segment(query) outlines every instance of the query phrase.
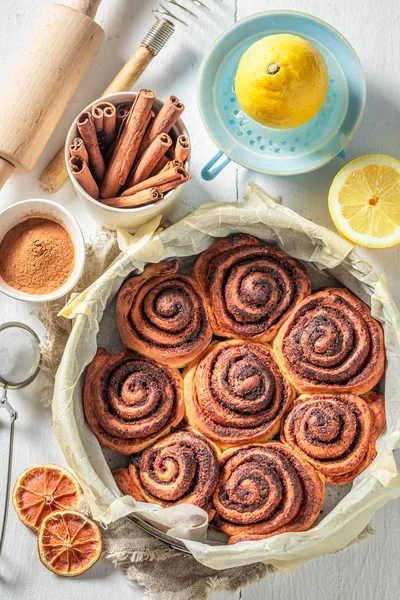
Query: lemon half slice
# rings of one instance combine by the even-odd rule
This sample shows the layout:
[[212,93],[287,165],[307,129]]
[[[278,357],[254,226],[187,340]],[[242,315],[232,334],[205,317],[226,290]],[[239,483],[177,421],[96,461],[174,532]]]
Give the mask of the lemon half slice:
[[354,160],[341,169],[334,179],[329,192],[329,211],[336,227],[341,235],[356,244],[367,247],[376,248],[387,248],[400,243],[400,161],[385,155],[367,155]]

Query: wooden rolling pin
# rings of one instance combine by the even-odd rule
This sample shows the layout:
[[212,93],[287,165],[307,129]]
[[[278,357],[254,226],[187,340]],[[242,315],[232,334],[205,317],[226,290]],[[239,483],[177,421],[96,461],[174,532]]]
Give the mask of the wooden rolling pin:
[[50,6],[15,69],[0,94],[1,117],[0,122],[0,189],[11,174],[15,171],[28,172],[32,169],[80,82],[97,52],[104,38],[104,30],[93,20],[101,0],[72,0],[69,5],[54,4]]
[[[145,70],[151,61],[158,53],[172,34],[174,30],[174,25],[166,19],[158,19],[143,40],[141,44],[118,74],[105,90],[102,95],[126,91],[130,90]],[[49,193],[56,193],[68,178],[64,155],[64,146],[62,146],[42,173],[39,179],[39,187],[43,190]]]

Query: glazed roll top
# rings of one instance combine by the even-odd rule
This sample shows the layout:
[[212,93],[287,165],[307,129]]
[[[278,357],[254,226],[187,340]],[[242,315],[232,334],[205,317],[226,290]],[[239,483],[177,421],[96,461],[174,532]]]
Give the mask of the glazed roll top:
[[228,237],[219,239],[197,259],[193,273],[207,296],[210,307],[210,317],[214,333],[220,337],[247,338],[262,341],[272,340],[291,309],[311,292],[311,283],[306,270],[301,263],[275,247],[265,244],[256,238],[245,234],[235,234]]
[[135,350],[165,364],[176,367],[182,367],[199,355],[210,343],[212,335],[203,293],[199,285],[190,277],[177,272],[179,267],[178,260],[148,266],[141,275],[130,278],[122,286],[117,299],[117,324],[123,343],[128,349]]
[[222,454],[221,461],[222,472],[213,500],[216,511],[216,521],[220,528],[230,536],[229,544],[245,540],[255,540],[290,531],[302,531],[308,529],[314,522],[322,507],[324,492],[323,481],[312,466],[289,448],[278,442],[271,442],[263,445],[227,450]]
[[139,354],[123,352],[112,356],[103,348],[99,348],[96,355],[88,369],[84,391],[84,410],[89,425],[102,445],[121,454],[130,454],[146,447],[160,437],[170,432],[171,428],[179,424],[184,416],[184,408],[181,376],[177,370],[167,367]]
[[292,312],[289,318],[282,327],[273,344],[275,350],[282,367],[300,393],[327,392],[344,392],[363,393],[372,389],[379,381],[383,374],[385,362],[385,355],[383,333],[381,326],[371,316],[369,307],[346,289],[336,288],[327,288],[316,293],[303,300]]
[[237,340],[227,340],[210,346],[204,354],[187,368],[184,379],[184,393],[187,419],[192,427],[211,439],[222,449],[252,442],[260,442],[269,440],[279,431],[281,419],[292,403],[294,396],[294,391],[287,379],[281,372],[269,346],[262,344]]
[[350,483],[371,463],[376,454],[375,443],[384,426],[385,418],[384,397],[374,392],[369,392],[363,398],[350,394],[320,394],[312,396],[303,395],[296,399],[294,407],[286,417],[282,426],[281,439],[305,458],[322,474],[327,482],[338,485]]
[[164,507],[185,503],[190,503],[205,509],[212,518],[213,512],[210,503],[219,477],[218,449],[202,436],[188,429],[182,429],[165,437],[138,455],[133,456],[129,466],[129,470],[137,499],[159,504]]

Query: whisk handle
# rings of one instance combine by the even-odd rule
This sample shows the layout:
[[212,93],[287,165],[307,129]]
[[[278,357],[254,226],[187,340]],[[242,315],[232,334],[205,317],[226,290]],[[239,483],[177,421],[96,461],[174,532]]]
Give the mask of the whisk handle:
[[113,93],[130,90],[135,84],[139,78],[143,73],[155,55],[145,46],[139,46],[135,52],[109,85],[104,92],[103,95],[107,95]]
[[158,19],[151,28],[143,39],[139,47],[105,90],[103,95],[130,90],[135,84],[150,63],[153,57],[157,55],[171,36],[174,31],[174,25],[166,19]]
[[12,469],[12,468],[14,433],[14,424],[17,417],[17,413],[8,402],[7,397],[7,388],[5,388],[0,402],[0,406],[6,409],[10,417],[9,443],[8,448],[8,460],[5,496],[5,498],[2,519],[2,523],[0,535],[0,555],[2,551],[6,528],[8,516]]

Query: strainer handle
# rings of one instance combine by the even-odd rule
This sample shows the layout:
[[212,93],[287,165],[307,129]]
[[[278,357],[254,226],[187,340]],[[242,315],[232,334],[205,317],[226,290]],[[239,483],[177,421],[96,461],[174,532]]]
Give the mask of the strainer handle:
[[6,484],[5,497],[2,519],[2,523],[0,535],[0,553],[1,555],[7,522],[8,514],[11,481],[13,452],[14,432],[14,424],[17,417],[17,413],[9,403],[7,399],[7,388],[4,388],[2,397],[0,401],[0,406],[6,409],[9,415],[10,419],[9,441],[8,450],[8,460]]
[[[231,161],[231,159],[225,155],[221,150],[202,168],[201,175],[204,180],[209,181],[214,179]],[[221,157],[223,159],[220,161]]]

